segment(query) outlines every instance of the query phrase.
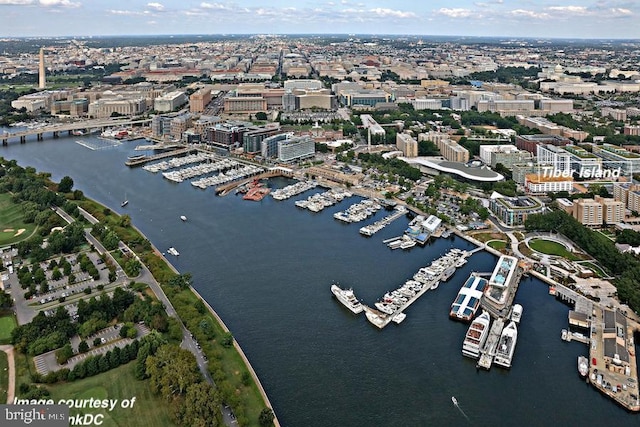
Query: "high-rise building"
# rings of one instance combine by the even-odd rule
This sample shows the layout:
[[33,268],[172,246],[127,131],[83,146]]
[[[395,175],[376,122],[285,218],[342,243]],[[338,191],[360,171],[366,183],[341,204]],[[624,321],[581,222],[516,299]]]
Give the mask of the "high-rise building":
[[40,47],[39,58],[39,89],[45,89],[46,85],[45,67],[45,63],[44,48]]

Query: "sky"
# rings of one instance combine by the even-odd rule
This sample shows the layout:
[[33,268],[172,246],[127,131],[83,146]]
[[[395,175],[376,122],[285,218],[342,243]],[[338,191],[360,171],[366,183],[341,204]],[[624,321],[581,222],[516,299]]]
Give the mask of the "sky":
[[367,0],[301,0],[293,1],[275,0],[265,1],[243,0],[228,1],[164,0],[150,1],[128,0],[0,0],[0,37],[189,34],[384,34],[563,38],[640,39],[640,0],[399,0],[389,1]]

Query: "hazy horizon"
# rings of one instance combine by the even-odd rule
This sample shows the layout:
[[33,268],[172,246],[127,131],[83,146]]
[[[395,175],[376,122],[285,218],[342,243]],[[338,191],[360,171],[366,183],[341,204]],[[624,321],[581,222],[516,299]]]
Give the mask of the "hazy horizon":
[[487,37],[563,39],[640,39],[640,2],[620,0],[600,0],[582,4],[569,0],[557,0],[552,4],[517,0],[513,1],[495,0],[481,1],[465,0],[418,2],[399,0],[392,3],[379,0],[364,2],[347,0],[327,1],[322,2],[273,0],[268,3],[251,0],[209,2],[205,1],[71,0],[0,0],[1,38],[146,36],[161,35],[243,35],[266,34],[291,35],[321,35],[344,34],[435,37]]

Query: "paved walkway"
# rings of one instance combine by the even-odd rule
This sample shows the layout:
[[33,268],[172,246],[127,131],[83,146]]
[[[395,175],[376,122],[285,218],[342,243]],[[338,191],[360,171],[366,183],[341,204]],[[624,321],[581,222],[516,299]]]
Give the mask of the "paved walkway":
[[10,345],[0,345],[0,350],[6,352],[8,359],[8,377],[7,400],[6,404],[12,404],[15,399],[15,389],[16,373],[14,353],[14,347]]

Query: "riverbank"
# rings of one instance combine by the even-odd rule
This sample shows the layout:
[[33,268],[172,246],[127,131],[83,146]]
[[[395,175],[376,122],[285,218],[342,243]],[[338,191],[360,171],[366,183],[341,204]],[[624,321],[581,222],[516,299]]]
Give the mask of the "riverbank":
[[[180,275],[179,271],[170,262],[150,241],[140,230],[128,221],[123,227],[122,216],[110,212],[105,214],[109,209],[97,202],[88,199],[83,201],[81,208],[89,213],[94,220],[109,224],[129,250],[135,254],[150,274],[145,276],[146,282],[153,281],[149,284],[159,300],[163,301],[170,316],[172,311],[187,330],[194,336],[200,338],[201,349],[194,346],[191,350],[195,352],[196,359],[203,361],[202,366],[207,363],[207,358],[202,359],[205,352],[209,353],[208,369],[201,368],[205,377],[210,381],[214,381],[233,410],[238,420],[244,420],[251,426],[256,422],[261,411],[266,407],[273,411],[271,404],[255,371],[237,341],[233,340],[232,355],[224,344],[216,345],[212,342],[221,343],[226,335],[231,333],[220,317],[192,286],[179,291],[167,284],[169,274]],[[200,326],[206,319],[203,312],[195,316],[189,311],[199,299],[209,313],[211,321],[217,323],[212,327],[216,332],[213,341],[200,336]],[[251,377],[253,383],[247,383],[244,371]],[[280,427],[279,422],[274,414],[274,426]],[[255,389],[255,396],[247,392]],[[228,385],[220,385],[227,380]],[[224,415],[230,417],[230,412]],[[234,418],[227,418],[232,422]],[[203,353],[198,355],[200,349]]]

